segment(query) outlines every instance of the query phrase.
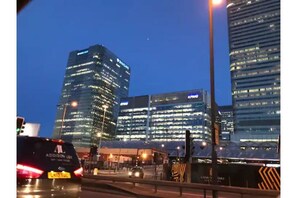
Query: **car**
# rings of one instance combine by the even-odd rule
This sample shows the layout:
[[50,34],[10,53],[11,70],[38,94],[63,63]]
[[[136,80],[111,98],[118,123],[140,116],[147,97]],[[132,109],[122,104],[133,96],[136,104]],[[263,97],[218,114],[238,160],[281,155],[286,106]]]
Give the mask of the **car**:
[[30,197],[75,197],[77,198],[81,196],[81,186],[83,173],[83,169],[81,165],[77,154],[73,144],[59,139],[53,139],[42,137],[21,136],[17,136],[17,163],[16,167],[17,177],[17,198]]
[[137,166],[135,167],[134,167],[130,170],[129,170],[128,174],[130,178],[135,177],[139,178],[143,178],[144,176],[144,171],[142,167],[138,166]]

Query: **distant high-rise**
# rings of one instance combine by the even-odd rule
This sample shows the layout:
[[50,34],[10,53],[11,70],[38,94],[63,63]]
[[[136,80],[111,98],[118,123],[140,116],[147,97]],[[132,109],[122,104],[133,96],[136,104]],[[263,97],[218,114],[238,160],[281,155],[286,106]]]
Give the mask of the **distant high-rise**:
[[234,124],[235,130],[234,141],[277,141],[278,134],[280,133],[280,0],[228,0],[227,8],[228,12],[229,38],[230,60],[230,66],[232,86],[232,98],[234,113]]
[[[56,117],[53,135],[54,139],[60,137],[64,140],[72,142],[76,147],[88,147],[92,144],[98,144],[99,139],[98,134],[102,134],[102,139],[111,139],[115,134],[116,120],[119,108],[120,98],[128,96],[130,77],[130,67],[105,47],[100,45],[89,46],[89,49],[71,51],[69,56],[61,95],[57,109]],[[73,101],[77,102],[76,106],[71,105]]]
[[205,90],[197,89],[198,90],[193,90],[169,93],[122,98],[120,105],[120,110],[117,125],[116,138],[120,140],[161,141],[185,141],[185,131],[190,130],[192,137],[196,140],[204,140],[209,141],[211,140],[209,106],[209,96]]
[[219,106],[218,108],[221,120],[221,140],[224,140],[229,141],[232,134],[233,135],[234,133],[234,127],[233,123],[234,121],[233,114],[233,110],[232,105],[228,105],[224,106]]

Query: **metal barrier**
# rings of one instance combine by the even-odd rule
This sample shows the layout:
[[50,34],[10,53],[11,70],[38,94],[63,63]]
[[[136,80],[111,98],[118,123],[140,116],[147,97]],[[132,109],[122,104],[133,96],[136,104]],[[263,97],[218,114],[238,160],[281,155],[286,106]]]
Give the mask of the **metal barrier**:
[[272,190],[263,190],[251,188],[234,187],[230,186],[214,185],[207,184],[191,183],[180,183],[171,181],[167,181],[148,179],[131,178],[111,176],[91,175],[85,175],[83,178],[83,184],[84,182],[84,178],[86,183],[86,179],[99,180],[103,180],[115,182],[123,182],[128,183],[126,182],[132,183],[134,187],[136,183],[141,184],[151,185],[154,186],[155,192],[156,194],[157,192],[159,187],[163,186],[164,187],[172,187],[179,188],[179,195],[182,196],[183,190],[184,189],[189,189],[202,190],[204,195],[204,198],[206,198],[206,192],[209,191],[213,191],[231,193],[238,194],[242,196],[240,197],[247,196],[268,197],[275,198],[279,196],[280,192]]

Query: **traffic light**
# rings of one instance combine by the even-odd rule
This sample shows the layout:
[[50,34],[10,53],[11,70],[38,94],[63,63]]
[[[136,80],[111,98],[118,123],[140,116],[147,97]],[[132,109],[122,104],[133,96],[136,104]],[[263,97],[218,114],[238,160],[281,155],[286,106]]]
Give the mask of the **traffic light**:
[[189,162],[191,157],[193,156],[195,150],[195,146],[189,130],[186,130],[186,135],[185,140],[186,138],[186,142],[185,151],[186,149],[185,156],[185,162]]
[[17,117],[16,126],[16,130],[18,136],[19,134],[24,132],[25,119],[22,117]]
[[90,152],[89,153],[91,157],[92,157],[96,155],[97,155],[98,149],[98,147],[96,145],[92,145],[90,148]]
[[158,162],[159,154],[160,153],[154,152],[154,154],[153,159],[156,164]]

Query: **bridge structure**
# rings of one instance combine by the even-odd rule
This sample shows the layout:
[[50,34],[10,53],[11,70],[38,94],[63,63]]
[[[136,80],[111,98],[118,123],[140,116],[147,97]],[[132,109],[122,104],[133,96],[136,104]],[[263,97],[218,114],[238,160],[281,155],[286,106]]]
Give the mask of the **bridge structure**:
[[[252,163],[256,163],[261,161],[266,162],[270,162],[275,164],[279,164],[280,158],[280,154],[278,151],[278,143],[274,142],[241,142],[237,143],[233,142],[222,142],[216,146],[219,164],[221,162],[230,162],[243,161]],[[185,145],[184,141],[158,142],[128,141],[102,141],[102,148],[118,148],[125,149],[129,148],[136,149],[151,149],[155,151],[160,153],[167,154],[169,158],[173,159],[178,157],[183,158],[185,155],[185,150],[183,149]],[[194,159],[193,161],[203,160],[207,160],[211,159],[211,145],[209,144],[204,145],[203,142],[198,141],[194,141],[194,146],[195,148],[192,157]]]

